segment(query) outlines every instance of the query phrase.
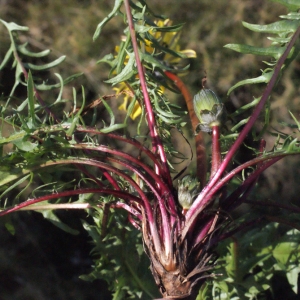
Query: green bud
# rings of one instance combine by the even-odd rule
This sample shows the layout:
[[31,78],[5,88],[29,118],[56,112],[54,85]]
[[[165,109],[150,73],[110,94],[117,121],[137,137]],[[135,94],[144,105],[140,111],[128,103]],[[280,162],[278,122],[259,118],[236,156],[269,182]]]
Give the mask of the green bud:
[[195,199],[199,193],[200,191],[200,184],[197,179],[189,175],[185,175],[181,180],[178,180],[178,200],[183,209],[189,209]]
[[195,113],[199,120],[199,124],[197,128],[199,127],[201,131],[208,132],[212,131],[211,127],[216,126],[220,126],[224,121],[225,113],[225,109],[224,105],[214,92],[209,89],[202,89],[199,93],[195,95],[193,101]]

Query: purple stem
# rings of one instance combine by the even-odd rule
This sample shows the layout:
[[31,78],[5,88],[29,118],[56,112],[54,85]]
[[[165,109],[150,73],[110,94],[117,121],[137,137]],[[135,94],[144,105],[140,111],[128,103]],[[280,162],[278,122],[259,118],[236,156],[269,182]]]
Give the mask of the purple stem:
[[[72,146],[72,148],[81,149],[95,150],[113,154],[114,155],[119,156],[125,159],[125,161],[120,160],[110,157],[106,157],[106,160],[119,164],[123,166],[132,171],[140,177],[150,188],[158,201],[159,206],[161,213],[162,221],[164,225],[163,227],[163,234],[162,238],[165,242],[166,249],[171,249],[171,232],[170,223],[167,210],[165,204],[164,199],[160,195],[162,194],[157,189],[157,182],[162,190],[164,186],[163,195],[167,195],[168,198],[172,196],[171,192],[158,175],[153,172],[151,168],[144,164],[139,160],[131,156],[126,153],[119,151],[110,149],[104,146],[97,146],[93,147],[86,145],[77,145],[79,144]],[[132,166],[129,162],[132,162],[143,168],[145,171],[144,175],[136,166]],[[145,175],[149,176],[152,179],[154,179],[154,185],[147,179]]]
[[132,138],[128,138],[123,136],[111,133],[104,133],[96,129],[95,128],[78,126],[76,129],[76,131],[80,132],[84,132],[92,134],[101,135],[127,143],[132,145],[136,147],[143,152],[154,162],[159,165],[160,163],[157,159],[157,158],[149,149],[144,146],[138,141]]
[[[167,196],[172,197],[171,191],[169,187],[165,183],[162,178],[155,173],[152,168],[145,164],[140,160],[124,152],[117,150],[111,149],[108,147],[102,145],[100,146],[93,146],[85,144],[76,144],[71,146],[72,149],[81,149],[93,151],[97,151],[111,154],[115,156],[124,158],[124,161],[115,161],[118,163],[132,169],[136,174],[141,174],[140,177],[144,180],[146,180],[145,177],[136,167],[132,168],[128,162],[133,163],[144,170],[146,175],[151,178],[153,182],[158,183],[160,187],[160,191],[158,191],[156,187],[147,180],[147,183],[152,190],[158,198],[158,199],[162,199],[161,198],[158,193],[161,192]],[[172,211],[173,214],[176,214],[176,211]],[[166,211],[165,209],[164,207],[164,211]]]
[[[254,184],[261,173],[282,158],[283,157],[277,157],[263,164],[259,163],[257,164],[260,165],[258,169],[253,172],[241,185],[228,197],[224,200],[224,206],[221,207],[225,209],[231,208],[229,209],[232,210],[245,201],[251,189],[249,188]],[[239,198],[242,193],[244,193],[242,197],[240,198]],[[237,200],[239,200],[239,203],[236,203]],[[232,208],[231,205],[235,205]]]
[[222,162],[220,144],[219,140],[220,136],[220,127],[218,126],[213,126],[212,129],[212,156],[211,169],[211,173],[210,178],[214,178],[213,177],[218,170]]
[[[25,210],[29,211],[29,210],[33,211],[46,210],[73,210],[92,209],[96,205],[92,205],[89,203],[59,203],[55,204],[46,204],[36,205],[33,207],[29,207],[32,205],[30,204],[27,206],[20,208],[18,208],[18,210],[25,211]],[[140,211],[138,211],[138,208],[134,208],[125,203],[121,202],[117,202],[115,203],[105,203],[110,206],[108,207],[111,208],[121,208],[127,211],[131,214],[138,218],[141,222],[142,220],[142,216]],[[123,199],[129,201],[133,201],[141,203],[141,199],[138,198],[132,195],[125,192],[122,193],[128,194],[127,195],[126,199],[124,195]],[[105,205],[99,204],[95,207],[103,208],[104,206]],[[80,189],[77,194],[81,194],[81,191],[87,189]],[[58,196],[57,197],[57,198],[61,198],[60,194],[53,194]],[[113,195],[122,198],[117,193]],[[30,201],[32,199],[30,199],[26,201]],[[113,193],[115,192],[113,189]],[[27,205],[27,202],[23,202],[26,203]],[[34,199],[37,200],[37,198]],[[94,188],[93,191],[95,190]],[[109,189],[104,189],[107,190]],[[69,196],[71,195],[66,195]]]
[[202,242],[205,237],[207,237],[208,232],[211,230],[211,226],[212,226],[215,220],[215,216],[211,217],[201,230],[196,239],[195,240],[194,245],[197,245]]
[[41,164],[40,167],[45,167],[53,165],[64,164],[75,164],[73,165],[81,164],[88,165],[100,168],[100,169],[104,169],[118,175],[119,176],[124,178],[137,192],[141,198],[143,202],[143,206],[145,210],[147,220],[149,224],[150,230],[156,251],[161,251],[161,242],[158,234],[157,225],[155,221],[150,203],[148,199],[142,190],[136,182],[129,176],[125,174],[125,173],[114,167],[106,164],[106,163],[90,159],[70,158],[68,159],[63,159],[55,161],[50,161],[44,164]]
[[[80,189],[68,191],[58,192],[60,193],[51,194],[39,197],[39,198],[30,199],[11,208],[6,209],[0,212],[0,217],[16,211],[21,210],[21,209],[40,202],[59,198],[64,197],[75,196],[75,195],[91,193],[101,193],[114,195],[116,197],[121,198],[125,200],[128,200],[142,202],[139,198],[125,192],[118,191],[109,189],[93,188],[90,188],[86,189]],[[34,208],[31,209],[34,210]]]
[[231,147],[225,157],[214,177],[213,177],[202,191],[193,204],[187,213],[186,218],[186,224],[191,223],[195,217],[202,208],[202,201],[207,195],[214,187],[223,174],[232,158],[244,140],[251,129],[263,108],[276,82],[283,64],[285,60],[290,52],[298,37],[300,33],[300,27],[298,27],[286,49],[283,54],[278,61],[274,70],[274,72],[262,96],[260,101],[255,108],[247,123],[239,135],[237,139]]
[[[152,160],[152,161],[159,170],[159,174],[164,174],[164,172],[160,162],[157,158],[152,152],[137,141],[137,140],[125,138],[122,136],[114,134],[108,133],[110,134],[105,134],[94,128],[85,127],[85,128],[79,126],[75,129],[79,132],[86,132],[91,134],[104,135],[109,138],[118,140],[132,145],[144,153],[148,158]],[[173,200],[174,204],[172,205],[172,209],[176,209],[175,203]],[[161,176],[163,180],[166,177],[162,176]]]
[[150,188],[158,201],[161,212],[162,221],[164,225],[163,228],[164,236],[161,238],[166,241],[165,242],[170,248],[170,244],[168,244],[170,241],[170,232],[171,232],[170,228],[170,224],[168,216],[168,213],[163,199],[160,195],[159,191],[156,190],[155,186],[151,184],[151,183],[136,167],[132,167],[128,162],[123,162],[119,160],[111,158],[106,158],[109,160],[124,166],[128,169],[132,171],[140,177]]
[[[290,155],[286,153],[281,153],[283,154],[279,154],[272,156],[274,157],[259,157],[245,163],[239,166],[233,170],[217,182],[211,189],[211,190],[206,193],[201,200],[201,205],[199,205],[195,211],[194,215],[191,216],[188,221],[186,221],[182,234],[183,238],[186,235],[189,230],[189,229],[194,223],[197,217],[204,209],[213,199],[213,197],[217,191],[230,181],[232,178],[240,172],[248,167],[258,164],[264,161],[269,160],[266,164],[266,168],[267,168],[285,156]],[[264,170],[261,166],[262,170],[259,173],[260,169],[259,169],[255,172],[257,172],[255,176],[257,176]]]
[[137,220],[134,220],[131,214],[128,214],[128,220],[136,229],[141,230],[141,226],[135,221]]
[[138,72],[139,77],[144,98],[145,107],[147,112],[147,117],[148,125],[152,142],[153,151],[154,153],[158,150],[162,164],[163,164],[164,172],[167,177],[167,183],[172,187],[172,181],[167,163],[166,155],[160,138],[158,135],[155,127],[156,123],[150,99],[147,88],[146,81],[144,73],[144,69],[141,63],[140,57],[139,56],[139,52],[134,25],[129,3],[129,0],[124,0],[128,24],[131,36],[132,43],[135,55]]

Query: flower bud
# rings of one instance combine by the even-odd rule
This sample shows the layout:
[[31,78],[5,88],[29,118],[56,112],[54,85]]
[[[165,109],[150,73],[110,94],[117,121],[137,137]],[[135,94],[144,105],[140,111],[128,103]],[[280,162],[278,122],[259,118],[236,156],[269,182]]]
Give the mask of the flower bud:
[[216,126],[220,126],[224,122],[225,112],[225,108],[223,104],[214,92],[209,89],[202,89],[199,93],[195,95],[193,101],[195,113],[199,120],[199,124],[197,128],[199,127],[201,131],[208,132],[212,131],[211,127]]
[[185,175],[181,180],[178,180],[178,200],[183,209],[189,209],[198,194],[199,194],[200,190],[200,184],[197,179],[189,175]]

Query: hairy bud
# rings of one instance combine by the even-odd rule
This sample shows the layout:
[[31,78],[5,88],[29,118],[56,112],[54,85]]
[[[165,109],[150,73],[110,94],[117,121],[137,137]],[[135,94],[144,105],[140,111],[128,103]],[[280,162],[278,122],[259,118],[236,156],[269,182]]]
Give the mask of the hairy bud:
[[208,132],[212,131],[211,127],[216,126],[220,126],[224,122],[225,114],[225,109],[224,105],[214,92],[209,89],[203,89],[195,95],[193,101],[195,113],[199,120],[199,124],[197,128],[199,127],[201,131]]
[[189,175],[185,175],[181,180],[178,180],[178,200],[183,209],[189,209],[196,197],[200,191],[200,184],[197,179]]

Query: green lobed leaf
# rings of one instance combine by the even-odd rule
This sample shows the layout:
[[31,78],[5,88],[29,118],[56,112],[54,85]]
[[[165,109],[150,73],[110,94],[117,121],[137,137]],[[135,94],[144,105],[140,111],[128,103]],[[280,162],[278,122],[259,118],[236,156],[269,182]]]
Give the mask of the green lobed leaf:
[[8,23],[1,19],[0,18],[0,22],[6,26],[9,31],[28,31],[29,29],[28,27],[24,26],[17,25],[16,23],[12,22]]
[[300,123],[296,118],[290,110],[289,112],[295,122],[298,129],[300,132]]
[[[60,82],[55,84],[49,85],[44,82],[41,84],[36,84],[35,86],[37,90],[45,91],[46,90],[51,90],[57,88],[62,88],[61,81]],[[63,85],[65,85],[79,77],[83,75],[83,73],[77,73],[70,76],[63,80]],[[58,73],[55,73],[56,77],[57,76],[56,74]]]
[[242,22],[243,26],[253,31],[257,32],[268,33],[279,34],[284,33],[286,34],[295,32],[300,25],[300,20],[282,20],[267,25],[251,24],[246,22]]
[[253,101],[237,109],[234,113],[230,114],[229,118],[230,117],[234,117],[245,112],[247,110],[253,107],[260,101],[260,97],[258,98],[253,99]]
[[43,71],[54,67],[58,65],[63,61],[65,60],[66,56],[62,56],[57,59],[49,63],[42,65],[36,65],[29,63],[27,65],[29,69],[39,71]]
[[134,53],[129,53],[129,59],[127,63],[123,69],[119,74],[114,77],[110,79],[105,81],[107,83],[111,83],[109,84],[115,85],[118,83],[123,82],[129,79],[137,73],[137,72],[134,67],[135,61],[135,57]]
[[278,244],[273,251],[273,255],[274,257],[281,266],[287,266],[289,263],[289,261],[293,253],[296,253],[300,251],[298,243],[284,242],[282,242]]
[[254,78],[243,80],[239,82],[233,86],[229,89],[227,95],[228,95],[235,89],[240,86],[248,84],[266,83],[268,83],[270,80],[273,74],[273,70],[272,72],[266,72],[261,75],[261,76]]
[[283,44],[285,44],[289,42],[290,41],[290,37],[286,38],[278,37],[267,37],[268,39],[272,41],[272,45]]
[[298,293],[300,287],[298,278],[300,273],[300,267],[298,266],[296,266],[287,271],[287,278],[289,283],[292,287],[292,289],[295,293],[299,295],[299,291]]
[[58,103],[61,101],[63,92],[64,84],[63,78],[62,78],[60,74],[56,73],[55,72],[55,76],[59,79],[59,84],[60,90],[58,95],[57,98],[53,104],[54,106],[57,102]]
[[134,26],[136,33],[141,34],[145,33],[152,29],[153,28],[148,26],[137,24],[135,22]]
[[8,137],[4,137],[0,138],[0,144],[4,144],[12,142],[18,140],[22,138],[26,135],[26,132],[24,131],[20,131],[22,132],[19,132],[12,134]]
[[29,113],[30,117],[31,118],[33,123],[35,123],[35,118],[34,99],[34,84],[32,76],[30,69],[28,73],[27,88],[28,106]]
[[286,15],[281,15],[280,17],[285,19],[294,20],[300,20],[300,13],[296,12],[292,12]]
[[[147,0],[139,0],[139,1],[141,4],[142,9],[144,6],[147,10],[147,14],[148,13],[153,16],[153,17],[157,19],[161,19],[164,20],[168,18],[162,15],[159,15],[154,12],[149,7],[146,1]],[[136,7],[134,3],[132,2],[130,3],[131,7],[135,8]]]
[[19,45],[17,46],[17,50],[21,53],[25,55],[30,57],[34,57],[38,58],[47,56],[50,52],[50,50],[49,49],[39,52],[33,52],[29,51],[26,47],[27,47],[28,43],[24,43],[26,44]]
[[258,47],[242,44],[228,44],[224,46],[224,47],[235,51],[240,53],[257,55],[266,56],[271,56],[275,58],[275,59],[279,59],[285,50],[285,48],[283,47],[276,47],[272,46],[268,47]]
[[[70,128],[66,131],[66,135],[71,137],[77,125],[81,114],[85,106],[85,95],[84,88],[82,85],[82,104],[79,110],[73,118],[71,122]],[[76,98],[77,100],[76,94],[76,90],[77,89],[73,88],[74,107],[75,109],[76,107]]]
[[109,64],[111,66],[113,66],[115,64],[116,60],[115,56],[111,53],[106,55],[103,58],[97,61],[97,64],[103,62]]
[[30,170],[23,169],[19,168],[11,168],[8,170],[4,169],[0,170],[0,187],[3,186],[4,186],[8,183],[17,179],[23,175],[30,173]]
[[137,2],[135,6],[132,1],[130,4],[131,8],[134,8],[130,11],[132,11],[132,18],[133,16],[134,23],[138,23],[138,19],[139,20],[143,21],[145,17],[145,13],[147,8],[146,6],[141,5],[141,3]]
[[296,138],[292,140],[287,146],[287,148],[285,145],[285,153],[298,153],[300,152],[299,143],[298,139]]
[[22,139],[20,139],[13,142],[13,144],[19,149],[26,152],[30,152],[35,149],[38,145],[37,143],[33,143],[29,141]]
[[179,115],[175,115],[174,113],[169,110],[169,113],[167,110],[160,107],[158,102],[159,100],[156,94],[154,93],[152,93],[154,100],[154,106],[160,116],[163,116],[167,118],[170,118],[177,119],[181,117]]
[[5,222],[5,226],[7,230],[8,230],[10,234],[15,235],[15,228],[11,222]]
[[121,124],[115,124],[111,126],[100,129],[99,131],[103,133],[108,133],[113,132],[120,129],[126,128],[127,125],[123,123]]
[[112,11],[108,14],[108,16],[103,19],[103,21],[98,24],[95,32],[93,38],[94,41],[98,38],[100,34],[102,29],[106,24],[107,23],[115,16],[121,5],[123,1],[124,0],[115,0],[114,6]]
[[6,53],[4,58],[0,66],[0,70],[2,70],[6,65],[9,61],[11,57],[13,54],[13,46],[11,45],[9,49]]
[[26,110],[26,108],[28,105],[28,100],[29,102],[28,98],[22,102],[16,109],[13,110],[16,112],[22,112],[25,108]]
[[111,108],[103,98],[102,97],[102,102],[106,109],[109,114],[110,118],[111,122],[110,120],[110,125],[109,127],[113,126],[115,123],[115,117],[113,112]]
[[125,42],[121,42],[118,53],[116,59],[115,63],[112,66],[112,68],[110,72],[113,72],[115,69],[117,74],[119,74],[121,71],[124,65],[124,63],[127,58],[127,49],[130,44],[131,40],[129,32],[128,32],[126,37],[126,41]]
[[5,189],[0,196],[0,198],[1,198],[10,191],[12,190],[21,184],[28,179],[31,175],[32,174],[28,174],[9,186],[7,189]]
[[250,117],[247,118],[240,121],[236,124],[229,130],[232,132],[234,132],[239,128],[244,125],[248,123]]

